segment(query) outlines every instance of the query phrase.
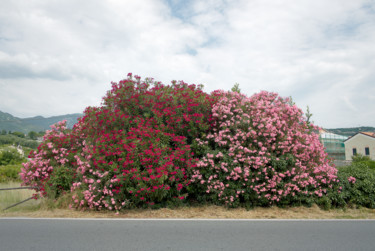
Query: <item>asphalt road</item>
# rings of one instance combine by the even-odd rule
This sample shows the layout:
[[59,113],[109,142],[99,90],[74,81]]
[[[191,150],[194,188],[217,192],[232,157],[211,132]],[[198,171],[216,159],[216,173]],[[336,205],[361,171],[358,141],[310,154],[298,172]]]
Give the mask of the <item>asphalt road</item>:
[[320,220],[315,221],[285,220],[145,220],[83,219],[79,220],[69,219],[16,219],[0,218],[0,251],[15,250],[115,250],[229,250],[233,251],[242,250],[375,250],[375,221],[339,220],[330,221]]

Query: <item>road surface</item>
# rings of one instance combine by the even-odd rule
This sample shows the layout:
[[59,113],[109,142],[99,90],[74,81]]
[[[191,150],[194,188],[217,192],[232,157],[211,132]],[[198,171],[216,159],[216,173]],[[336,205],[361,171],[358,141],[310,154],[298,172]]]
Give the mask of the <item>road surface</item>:
[[131,220],[105,219],[22,219],[0,218],[0,251],[15,250],[116,250],[229,250],[233,251],[242,250],[375,250],[375,221],[371,220],[259,220]]

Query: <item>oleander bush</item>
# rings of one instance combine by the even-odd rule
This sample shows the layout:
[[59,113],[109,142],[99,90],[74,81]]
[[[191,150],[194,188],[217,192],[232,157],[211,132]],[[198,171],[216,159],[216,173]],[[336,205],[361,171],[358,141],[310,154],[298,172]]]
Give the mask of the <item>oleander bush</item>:
[[324,196],[337,182],[337,170],[328,161],[322,145],[319,141],[318,135],[314,131],[315,127],[307,122],[301,110],[291,103],[289,99],[280,98],[277,94],[264,91],[249,97],[237,92],[223,92],[220,101],[215,104],[212,109],[214,121],[213,128],[207,135],[197,140],[193,147],[198,153],[199,161],[192,177],[194,192],[199,200],[208,201],[233,207],[242,205],[247,207],[277,205],[311,205],[316,199]]
[[[42,142],[38,147],[36,151],[32,150],[28,156],[31,160],[23,164],[20,175],[24,185],[38,187],[38,191],[42,197],[47,196],[47,192],[53,198],[57,197],[61,194],[70,190],[73,180],[77,179],[76,174],[76,170],[78,165],[76,159],[82,150],[84,144],[84,140],[75,135],[77,134],[66,127],[66,121],[62,121],[51,126],[51,130],[46,131]],[[67,183],[63,180],[67,180],[71,181],[69,185],[63,185],[59,183]],[[66,174],[61,170],[66,170]]]
[[[103,99],[102,107],[88,107],[83,116],[71,130],[66,129],[65,123],[60,123],[47,132],[43,142],[31,156],[33,160],[25,164],[21,174],[25,185],[38,186],[42,196],[58,196],[69,190],[74,193],[72,207],[83,208],[118,210],[124,207],[158,206],[179,203],[185,199],[190,181],[189,170],[195,166],[196,160],[190,146],[196,137],[200,137],[210,129],[212,120],[211,111],[212,104],[219,98],[215,93],[209,95],[202,91],[202,86],[189,85],[183,82],[174,82],[169,86],[148,79],[141,81],[139,77],[129,75],[128,79],[112,84],[112,88]],[[58,179],[62,174],[65,179]]]
[[308,122],[301,111],[288,99],[281,98],[276,94],[263,91],[250,97],[236,92],[215,91],[210,94],[205,93],[202,87],[174,81],[171,85],[164,85],[151,79],[142,80],[129,74],[127,79],[114,83],[103,99],[102,106],[86,108],[83,116],[72,129],[66,129],[66,122],[60,122],[47,131],[38,149],[30,154],[32,160],[24,165],[20,175],[24,185],[37,186],[41,196],[57,198],[69,191],[72,195],[72,207],[76,208],[100,210],[104,209],[117,211],[123,208],[173,206],[193,201],[206,202],[233,207],[243,206],[247,207],[277,205],[309,205],[323,198],[328,198],[320,204],[332,201],[327,195],[338,189],[337,171],[328,161],[315,131],[316,127]]

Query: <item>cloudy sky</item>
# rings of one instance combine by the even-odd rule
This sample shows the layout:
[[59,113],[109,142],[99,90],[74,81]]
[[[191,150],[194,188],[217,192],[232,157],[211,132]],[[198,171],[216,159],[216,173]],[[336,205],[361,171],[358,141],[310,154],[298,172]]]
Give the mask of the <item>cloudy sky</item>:
[[235,83],[239,83],[241,91],[249,96],[261,90],[277,92],[284,97],[291,96],[297,105],[304,110],[309,105],[315,124],[327,128],[363,126],[375,126],[375,0],[236,0],[231,1],[219,0],[196,1],[192,0],[84,0],[80,1],[72,0],[0,0],[0,110],[22,118],[40,115],[49,116],[82,112],[86,106],[100,106],[101,99],[110,88],[111,81],[118,82],[131,72],[144,78],[151,77],[166,84],[173,80],[182,80],[191,84],[203,84],[207,93],[217,89],[230,90]]

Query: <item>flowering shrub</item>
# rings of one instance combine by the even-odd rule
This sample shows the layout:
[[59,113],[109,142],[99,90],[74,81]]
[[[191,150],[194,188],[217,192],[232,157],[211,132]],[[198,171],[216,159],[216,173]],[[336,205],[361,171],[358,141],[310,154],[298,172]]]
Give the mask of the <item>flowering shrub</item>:
[[140,77],[129,74],[127,79],[112,84],[112,89],[106,94],[100,107],[88,107],[73,129],[67,130],[65,122],[60,122],[47,132],[38,150],[30,154],[32,160],[24,165],[20,175],[24,185],[36,186],[43,196],[56,198],[67,191],[72,193],[72,207],[81,208],[116,210],[132,207],[157,207],[169,204],[174,205],[183,202],[188,196],[234,207],[241,205],[287,205],[295,203],[310,203],[315,197],[322,198],[336,183],[336,169],[329,165],[317,136],[312,131],[315,127],[304,120],[302,112],[287,99],[280,98],[274,93],[262,92],[250,97],[234,92],[215,91],[210,94],[203,92],[201,86],[189,85],[181,81],[167,86],[149,79],[141,81]]
[[[148,120],[148,122],[159,127],[160,130],[182,136],[186,138],[188,144],[191,144],[194,139],[200,136],[210,128],[212,104],[216,102],[219,97],[215,91],[212,96],[207,94],[202,91],[202,86],[188,85],[182,81],[178,82],[173,81],[171,86],[166,86],[159,82],[153,82],[151,78],[141,82],[139,77],[135,75],[135,81],[130,73],[129,78],[118,83],[112,83],[112,88],[103,99],[103,106],[112,111],[116,111],[124,115],[132,117],[141,117]],[[152,82],[153,86],[154,87],[150,88]]]
[[349,183],[355,184],[356,180],[356,178],[352,176],[349,176],[347,179]]
[[187,171],[193,167],[195,162],[188,143],[209,129],[211,119],[210,110],[215,98],[203,92],[201,88],[181,82],[166,86],[156,82],[151,88],[152,80],[147,79],[142,83],[137,75],[134,80],[131,74],[128,79],[112,84],[112,88],[103,99],[103,106],[99,108],[87,108],[84,116],[75,128],[78,133],[85,136],[87,146],[77,160],[78,164],[78,173],[82,178],[73,184],[72,190],[76,191],[74,198],[74,206],[101,209],[119,210],[125,206],[149,206],[166,204],[176,200],[183,200],[187,197],[186,187],[191,183]]
[[201,200],[207,200],[233,207],[241,205],[252,206],[260,205],[265,206],[273,204],[280,205],[289,205],[297,203],[311,203],[314,197],[321,197],[335,184],[337,170],[328,163],[324,150],[316,134],[310,130],[315,127],[307,123],[301,111],[287,99],[283,99],[276,94],[263,91],[249,98],[237,92],[222,92],[223,96],[212,108],[214,123],[213,130],[194,144],[193,148],[199,155],[200,159],[193,173],[192,180],[197,198]]
[[104,134],[97,138],[89,148],[84,151],[85,161],[79,161],[79,174],[83,178],[73,184],[73,190],[80,190],[74,197],[74,206],[79,207],[86,207],[99,209],[106,208],[110,210],[119,210],[123,207],[162,204],[172,200],[183,200],[186,196],[185,188],[189,185],[189,181],[186,170],[194,166],[189,145],[185,143],[184,137],[178,136],[152,128],[143,118],[137,118],[131,123],[132,127],[128,130],[113,131],[109,134]]
[[65,120],[51,126],[51,130],[46,131],[46,133],[43,138],[43,142],[39,145],[36,151],[31,151],[28,157],[33,159],[31,161],[23,164],[20,175],[24,185],[36,186],[41,196],[45,196],[50,192],[49,197],[57,197],[65,191],[69,191],[72,182],[75,177],[75,171],[73,167],[76,165],[74,157],[77,152],[81,147],[81,143],[79,141],[66,126],[66,122]]
[[[203,92],[201,86],[189,85],[183,82],[174,82],[169,87],[148,79],[142,82],[138,76],[134,77],[130,74],[128,79],[112,84],[112,88],[103,99],[102,107],[88,107],[81,118],[71,131],[66,130],[65,124],[60,124],[46,135],[37,152],[32,154],[33,160],[25,165],[22,176],[25,185],[37,185],[44,196],[49,194],[45,190],[64,191],[69,189],[74,193],[72,207],[82,208],[118,210],[124,207],[145,206],[158,206],[183,201],[187,196],[187,187],[190,183],[189,170],[194,167],[196,161],[190,148],[190,144],[196,137],[200,137],[210,129],[212,117],[211,112],[212,105],[218,98],[217,94],[209,95]],[[61,191],[52,195],[59,196]]]

